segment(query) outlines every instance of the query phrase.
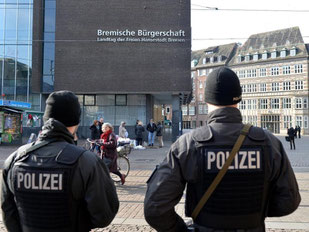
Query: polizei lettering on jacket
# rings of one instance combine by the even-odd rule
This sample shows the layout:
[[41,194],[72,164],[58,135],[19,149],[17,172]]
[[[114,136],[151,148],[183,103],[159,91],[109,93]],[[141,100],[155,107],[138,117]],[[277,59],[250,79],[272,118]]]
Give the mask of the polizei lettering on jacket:
[[62,191],[63,189],[63,173],[45,173],[26,171],[28,172],[21,172],[17,171],[16,174],[15,181],[15,185],[17,188],[17,190],[33,190]]
[[[261,169],[261,152],[262,154],[261,149],[253,148],[254,149],[247,148],[249,149],[241,150],[236,153],[236,154],[230,166],[229,165],[229,170],[257,170]],[[221,169],[230,155],[231,149],[204,149],[203,152],[205,158],[204,165],[206,171],[217,171]]]

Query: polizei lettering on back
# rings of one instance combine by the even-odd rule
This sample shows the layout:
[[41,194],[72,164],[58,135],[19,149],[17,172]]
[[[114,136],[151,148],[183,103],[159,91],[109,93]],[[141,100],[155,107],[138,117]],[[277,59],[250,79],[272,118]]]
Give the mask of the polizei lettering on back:
[[[229,166],[229,170],[260,170],[262,166],[261,163],[262,159],[261,154],[262,153],[261,149],[255,148],[247,148],[249,149],[244,149],[239,151],[234,158],[233,163]],[[229,156],[231,151],[230,149],[202,149],[202,152],[204,156],[204,165],[205,171],[217,171],[221,169],[225,163]]]
[[43,173],[27,171],[27,172],[22,171],[17,171],[16,174],[15,183],[18,191],[19,190],[33,190],[62,191],[63,189],[63,173]]

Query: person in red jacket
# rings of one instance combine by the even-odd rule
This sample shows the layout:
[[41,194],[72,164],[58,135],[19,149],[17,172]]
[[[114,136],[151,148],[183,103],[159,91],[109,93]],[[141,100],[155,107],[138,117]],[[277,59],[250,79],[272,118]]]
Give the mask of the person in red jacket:
[[109,123],[104,123],[102,126],[101,142],[102,146],[101,147],[102,154],[102,158],[105,163],[109,168],[110,172],[111,172],[117,175],[121,180],[122,186],[125,182],[125,175],[120,173],[117,167],[117,149],[116,151],[117,145],[117,140],[116,136],[113,132],[113,126]]

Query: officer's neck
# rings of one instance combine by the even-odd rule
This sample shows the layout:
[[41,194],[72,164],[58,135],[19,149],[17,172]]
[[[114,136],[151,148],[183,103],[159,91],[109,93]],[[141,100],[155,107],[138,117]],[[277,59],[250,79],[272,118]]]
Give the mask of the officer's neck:
[[207,103],[208,107],[208,113],[209,113],[215,110],[222,108],[228,107],[232,107],[237,108],[237,104],[231,105],[227,105],[223,106],[219,105],[215,105]]
[[73,135],[77,132],[78,126],[79,125],[74,125],[76,126],[66,127],[69,132]]

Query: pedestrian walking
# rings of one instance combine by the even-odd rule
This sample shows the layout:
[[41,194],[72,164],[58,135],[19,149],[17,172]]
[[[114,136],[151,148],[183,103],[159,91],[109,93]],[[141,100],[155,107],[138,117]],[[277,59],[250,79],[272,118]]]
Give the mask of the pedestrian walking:
[[128,133],[125,127],[126,123],[123,121],[122,121],[119,127],[119,133],[118,133],[120,138],[127,138],[128,137]]
[[206,125],[183,135],[172,145],[165,159],[156,169],[148,181],[148,185],[144,203],[144,212],[146,221],[158,231],[188,231],[188,227],[180,216],[176,214],[175,206],[180,200],[185,189],[186,193],[185,211],[187,216],[193,218],[192,231],[265,231],[265,217],[283,216],[291,213],[296,210],[300,202],[300,196],[297,182],[292,168],[280,140],[267,130],[242,123],[242,115],[236,105],[242,100],[240,83],[236,74],[230,68],[222,67],[211,72],[206,80],[205,97],[209,112]]
[[136,141],[136,145],[139,146],[139,145],[142,146],[143,142],[143,133],[145,130],[144,126],[143,125],[142,121],[139,121],[135,128]]
[[117,167],[117,149],[116,151],[117,145],[117,141],[116,136],[113,132],[113,126],[109,123],[104,123],[102,127],[103,134],[101,136],[101,140],[102,147],[101,145],[102,154],[102,158],[103,160],[109,168],[110,172],[111,172],[117,175],[121,180],[122,186],[125,182],[125,175],[120,173],[120,172]]
[[104,123],[104,120],[102,116],[99,120],[99,127],[100,137],[103,132],[102,131],[102,127]]
[[292,150],[292,144],[295,151],[296,148],[295,147],[295,140],[294,140],[296,133],[294,128],[292,126],[290,129],[289,127],[288,133],[290,145],[290,149]]
[[148,123],[146,128],[148,132],[148,146],[153,146],[155,137],[156,135],[157,126],[156,125],[153,121],[153,119],[150,119],[149,123]]
[[301,128],[298,124],[297,128],[298,138],[301,138]]
[[104,227],[110,224],[118,211],[119,203],[114,184],[109,175],[107,167],[99,157],[93,153],[75,145],[73,135],[77,130],[80,119],[81,111],[78,99],[71,91],[59,91],[51,93],[46,101],[46,107],[44,115],[44,124],[43,129],[37,141],[23,146],[9,156],[5,162],[2,174],[1,193],[1,206],[4,225],[8,231],[24,231],[39,232],[62,231],[73,232],[78,231],[85,232],[98,227]]
[[[90,139],[92,140],[96,140],[100,139],[99,122],[100,121],[94,120],[93,124],[89,127],[89,128],[91,132],[91,134]],[[99,146],[94,143],[92,143],[91,146],[91,151],[97,150],[96,151],[98,154],[99,152]]]
[[161,149],[164,145],[163,140],[163,136],[162,131],[163,127],[160,121],[159,123],[158,121],[157,126],[156,135],[158,139],[159,145],[159,146]]

